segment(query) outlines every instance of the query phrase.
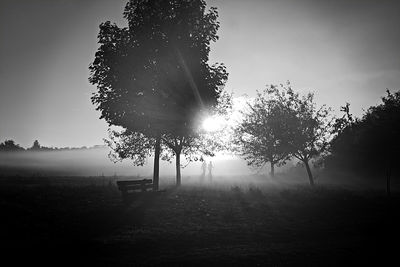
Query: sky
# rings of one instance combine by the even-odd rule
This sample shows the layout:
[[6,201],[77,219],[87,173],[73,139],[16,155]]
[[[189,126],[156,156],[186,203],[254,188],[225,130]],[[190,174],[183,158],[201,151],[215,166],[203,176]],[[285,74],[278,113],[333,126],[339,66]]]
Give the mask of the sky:
[[[351,103],[351,112],[360,117],[369,106],[379,103],[386,89],[400,90],[400,2],[393,0],[374,1],[370,0],[266,0],[262,1],[208,0],[208,5],[218,7],[220,25],[218,41],[211,46],[210,62],[224,62],[230,75],[225,90],[232,91],[236,97],[247,95],[251,97],[268,84],[279,84],[289,80],[294,88],[303,93],[313,91],[318,105],[325,104],[337,111],[347,102]],[[107,137],[107,124],[98,118],[100,114],[90,102],[91,93],[97,89],[88,82],[89,73],[88,68],[98,47],[97,40],[99,23],[109,20],[125,27],[122,12],[127,0],[0,0],[0,142],[11,138],[24,147],[30,147],[36,138],[44,146],[69,147],[89,146],[103,144],[102,138]]]

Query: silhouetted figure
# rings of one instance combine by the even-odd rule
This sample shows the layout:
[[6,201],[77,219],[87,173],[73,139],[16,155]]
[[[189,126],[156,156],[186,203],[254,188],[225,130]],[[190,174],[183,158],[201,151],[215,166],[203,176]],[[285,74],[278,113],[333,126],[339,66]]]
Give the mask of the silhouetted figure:
[[208,171],[209,171],[208,175],[209,177],[209,181],[212,182],[212,172],[213,166],[212,161],[210,161],[208,167]]
[[206,161],[203,161],[201,168],[202,168],[201,182],[205,181],[204,180],[205,175],[206,173],[207,165]]

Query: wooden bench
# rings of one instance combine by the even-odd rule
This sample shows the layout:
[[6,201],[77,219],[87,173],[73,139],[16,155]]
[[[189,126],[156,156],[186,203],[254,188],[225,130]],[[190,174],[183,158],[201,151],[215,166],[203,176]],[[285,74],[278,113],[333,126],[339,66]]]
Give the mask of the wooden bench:
[[143,179],[141,180],[130,180],[118,181],[116,182],[119,190],[121,191],[123,201],[125,202],[128,201],[128,197],[134,193],[143,192],[153,191],[153,183],[151,179]]

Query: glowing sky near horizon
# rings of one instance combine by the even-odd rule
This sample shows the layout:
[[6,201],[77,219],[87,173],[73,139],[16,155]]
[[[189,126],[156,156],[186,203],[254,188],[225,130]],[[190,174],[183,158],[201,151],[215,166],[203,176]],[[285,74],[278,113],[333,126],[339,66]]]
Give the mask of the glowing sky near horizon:
[[[332,1],[310,0],[269,0],[261,1],[209,0],[209,6],[215,6],[219,9],[221,27],[218,33],[220,39],[211,47],[210,62],[224,62],[230,75],[226,88],[237,96],[246,94],[250,97],[270,83],[278,84],[290,80],[295,89],[305,92],[310,90],[315,92],[318,104],[326,104],[336,110],[346,102],[350,102],[353,113],[360,116],[365,108],[378,103],[386,88],[400,90],[400,4],[394,0],[373,1],[341,0]],[[31,146],[36,138],[45,146],[89,146],[103,143],[102,138],[106,137],[107,123],[98,119],[99,115],[90,102],[90,94],[96,89],[88,83],[88,67],[98,46],[97,42],[98,26],[101,22],[109,20],[123,26],[122,12],[127,0],[0,0],[0,143],[6,139],[13,139],[24,147]]]

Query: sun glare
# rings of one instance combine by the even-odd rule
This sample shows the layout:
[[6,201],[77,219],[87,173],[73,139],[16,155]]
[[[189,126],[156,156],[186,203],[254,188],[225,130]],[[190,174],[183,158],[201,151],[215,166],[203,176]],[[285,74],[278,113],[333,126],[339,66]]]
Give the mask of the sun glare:
[[214,132],[219,130],[222,129],[223,123],[222,118],[214,117],[208,117],[203,121],[202,126],[203,129],[208,132]]

